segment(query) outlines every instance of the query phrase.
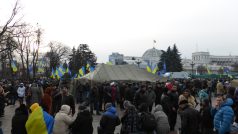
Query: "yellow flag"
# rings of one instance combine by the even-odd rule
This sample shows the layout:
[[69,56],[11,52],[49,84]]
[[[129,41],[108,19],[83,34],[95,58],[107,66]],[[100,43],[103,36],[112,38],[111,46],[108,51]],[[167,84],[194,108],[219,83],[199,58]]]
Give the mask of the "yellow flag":
[[151,68],[147,65],[146,67],[147,71],[151,73],[152,72]]
[[156,74],[156,73],[159,69],[158,70],[158,66],[156,66],[153,71],[152,73],[155,74]]
[[206,66],[208,74],[211,74],[211,72],[207,65]]

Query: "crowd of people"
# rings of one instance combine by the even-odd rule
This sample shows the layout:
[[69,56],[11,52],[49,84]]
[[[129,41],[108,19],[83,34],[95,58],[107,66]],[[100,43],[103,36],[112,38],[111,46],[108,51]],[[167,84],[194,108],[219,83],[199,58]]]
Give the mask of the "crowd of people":
[[[91,85],[87,83],[78,85],[75,94],[71,95],[67,84],[60,84],[56,81],[52,81],[36,80],[32,82],[24,82],[16,81],[12,82],[5,80],[0,83],[0,116],[4,117],[4,108],[9,105],[19,104],[12,119],[12,123],[11,134],[92,134],[94,129],[99,134],[113,134],[117,126],[121,125],[120,134],[168,134],[176,130],[176,125],[177,119],[181,119],[181,125],[177,128],[181,134],[234,134],[238,133],[238,89],[232,87],[229,80],[222,79],[218,80],[200,79],[181,79],[179,80],[172,80],[165,82],[158,82],[154,83],[146,82],[114,82],[110,83],[108,82],[95,84]],[[93,128],[93,116],[101,116],[99,123],[97,128]],[[75,109],[78,103],[78,110]],[[182,118],[177,118],[178,115]]]

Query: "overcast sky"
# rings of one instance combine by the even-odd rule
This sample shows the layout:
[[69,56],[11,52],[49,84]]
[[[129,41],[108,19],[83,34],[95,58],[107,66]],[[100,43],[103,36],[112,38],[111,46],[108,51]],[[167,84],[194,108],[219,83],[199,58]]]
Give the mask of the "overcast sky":
[[[104,62],[108,61],[108,55],[114,52],[118,52],[128,56],[142,56],[146,49],[154,47],[165,50],[170,45],[176,44],[183,57],[191,58],[191,53],[197,51],[208,51],[214,55],[238,55],[238,0],[151,0],[20,0],[21,8],[21,12],[24,16],[23,20],[34,25],[37,23],[44,29],[43,44],[46,45],[51,41],[59,41],[71,47],[84,43],[89,44],[90,48],[98,57],[98,62]],[[14,0],[0,0],[0,24],[4,23],[9,15],[13,6]],[[156,45],[153,44],[153,40],[157,41]]]

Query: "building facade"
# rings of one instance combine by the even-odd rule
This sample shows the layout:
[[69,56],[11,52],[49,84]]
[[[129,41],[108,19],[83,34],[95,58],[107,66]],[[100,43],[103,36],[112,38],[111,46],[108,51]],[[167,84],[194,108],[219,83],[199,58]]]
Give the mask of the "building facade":
[[220,56],[210,55],[210,53],[208,52],[195,52],[193,53],[192,54],[192,61],[196,64],[205,65],[203,64],[217,65],[226,66],[230,66],[236,63],[238,63],[238,56],[230,56],[232,55],[224,56]]
[[111,53],[113,54],[109,55],[109,62],[110,62],[115,65],[118,65],[123,64],[124,60],[123,62],[124,58],[124,55],[122,54],[120,54],[116,52],[117,53]]
[[146,50],[142,56],[143,57],[129,56],[125,56],[122,54],[117,53],[113,53],[110,55],[109,56],[109,61],[113,63],[115,65],[117,64],[115,63],[122,64],[124,62],[128,64],[133,64],[137,65],[141,68],[146,68],[147,64],[148,65],[152,68],[153,68],[159,63],[161,55],[162,55],[162,51],[157,49],[154,46],[153,48]]

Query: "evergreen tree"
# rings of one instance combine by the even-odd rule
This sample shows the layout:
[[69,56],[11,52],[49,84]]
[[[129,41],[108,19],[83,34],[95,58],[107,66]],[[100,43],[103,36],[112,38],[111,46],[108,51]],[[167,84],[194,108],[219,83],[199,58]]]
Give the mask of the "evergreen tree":
[[78,73],[79,69],[83,67],[84,65],[85,69],[88,63],[90,66],[94,66],[96,65],[96,61],[97,59],[94,53],[90,50],[88,45],[86,44],[80,44],[77,49],[77,51],[74,47],[72,50],[72,54],[70,55],[69,62],[70,60],[69,65],[69,67],[72,73],[73,74]]
[[181,61],[181,55],[178,50],[176,44],[174,44],[172,52],[172,59],[170,59],[174,62],[172,62],[173,66],[173,68],[171,68],[171,72],[179,72],[183,70],[182,64]]
[[163,70],[163,65],[166,64],[166,71],[169,72],[178,72],[182,71],[182,69],[181,58],[178,50],[175,44],[174,45],[172,51],[170,45],[167,49],[167,51],[162,51],[162,53],[159,64],[158,65],[159,69],[162,70]]

